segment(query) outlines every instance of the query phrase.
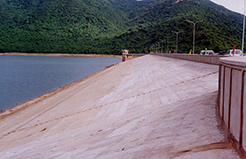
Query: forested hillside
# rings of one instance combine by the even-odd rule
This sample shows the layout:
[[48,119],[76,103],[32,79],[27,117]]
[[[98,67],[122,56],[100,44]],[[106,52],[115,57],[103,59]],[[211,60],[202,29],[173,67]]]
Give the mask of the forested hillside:
[[205,4],[201,3],[197,1],[171,1],[165,1],[167,2],[158,3],[155,5],[149,5],[147,9],[140,8],[129,13],[129,15],[134,15],[129,22],[130,25],[135,27],[130,29],[125,33],[118,36],[110,41],[119,47],[123,44],[125,48],[131,48],[133,52],[142,52],[147,51],[148,47],[163,39],[165,48],[167,44],[164,36],[173,36],[170,40],[170,49],[173,50],[175,49],[175,34],[171,32],[172,30],[177,31],[185,31],[179,35],[179,45],[178,50],[182,50],[182,52],[188,52],[192,47],[193,25],[185,20],[187,19],[195,22],[203,19],[203,22],[196,24],[196,52],[202,49],[208,48],[217,51],[230,49],[235,45],[238,49],[241,45],[241,40],[242,24],[235,19],[233,19],[223,13],[217,11],[210,7]]
[[178,50],[182,50],[182,52],[188,52],[192,47],[193,24],[187,22],[186,19],[193,21],[204,20],[196,25],[196,53],[201,49],[209,48],[217,51],[230,49],[235,45],[238,49],[241,45],[242,22],[240,22],[241,15],[230,11],[207,0],[145,0],[141,1],[131,0],[35,0],[0,0],[0,52],[27,52],[58,53],[91,53],[114,54],[120,54],[122,49],[128,49],[132,52],[148,52],[150,47],[158,41],[163,40],[163,47],[166,48],[167,43],[164,37],[174,35],[170,40],[170,50],[175,50],[175,34],[171,30],[177,31],[184,30],[179,35],[178,44]]

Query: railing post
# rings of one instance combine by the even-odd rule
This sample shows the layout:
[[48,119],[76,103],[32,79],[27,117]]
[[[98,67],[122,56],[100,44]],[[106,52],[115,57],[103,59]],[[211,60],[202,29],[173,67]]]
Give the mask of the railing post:
[[127,55],[128,55],[129,50],[124,49],[123,51],[122,49],[122,62],[127,61],[128,57]]

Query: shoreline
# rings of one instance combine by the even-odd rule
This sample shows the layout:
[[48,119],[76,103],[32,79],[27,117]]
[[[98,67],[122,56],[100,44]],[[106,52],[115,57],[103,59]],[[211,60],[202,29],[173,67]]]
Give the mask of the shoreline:
[[65,57],[97,57],[112,58],[122,58],[122,56],[120,55],[114,55],[98,54],[76,54],[60,53],[21,53],[15,52],[12,52],[8,53],[0,53],[0,55],[7,55],[22,56],[51,56],[60,57],[58,56]]
[[[122,62],[118,62],[118,63],[113,64],[109,66],[104,66],[106,67],[102,69],[91,74],[73,82],[69,83],[65,85],[50,91],[34,98],[28,100],[22,103],[18,104],[17,105],[12,107],[5,110],[1,110],[0,113],[0,120],[4,119],[4,118],[24,110],[33,104],[39,102],[56,94],[77,84],[94,76],[102,72],[111,67],[119,65]],[[27,55],[23,54],[19,56],[28,56],[29,54]],[[34,56],[36,55],[31,55]],[[92,56],[87,56],[90,57]],[[11,55],[13,55],[12,53]],[[40,56],[42,56],[41,54]],[[98,57],[97,55],[96,57]]]

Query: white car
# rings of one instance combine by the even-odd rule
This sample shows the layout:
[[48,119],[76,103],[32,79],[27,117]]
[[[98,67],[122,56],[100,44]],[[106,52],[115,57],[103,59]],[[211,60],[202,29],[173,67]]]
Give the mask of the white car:
[[214,55],[214,51],[212,50],[201,50],[200,53],[200,55]]
[[[234,54],[234,56],[243,56],[243,52],[241,50],[237,49],[235,49]],[[233,49],[229,50],[223,55],[228,56],[233,56],[233,50],[231,50]]]

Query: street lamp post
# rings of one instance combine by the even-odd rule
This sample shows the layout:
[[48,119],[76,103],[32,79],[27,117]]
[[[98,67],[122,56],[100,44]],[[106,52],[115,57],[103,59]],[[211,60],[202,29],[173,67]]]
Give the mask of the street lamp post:
[[156,42],[156,50],[157,54],[159,50],[159,44],[160,43]]
[[169,39],[173,36],[166,37],[168,36],[165,36],[163,37],[167,38],[167,54],[169,50]]
[[244,1],[244,7],[243,20],[243,28],[242,41],[242,52],[244,52],[244,43],[245,29],[245,0]]
[[193,32],[193,53],[194,55],[195,45],[195,25],[198,23],[204,21],[202,20],[195,22],[191,21],[186,19],[186,21],[193,24],[194,25]]
[[161,49],[161,54],[163,51],[163,41],[165,40],[159,39],[160,42],[158,42],[162,44]]
[[154,45],[151,45],[150,48],[150,52],[153,52],[153,49]]
[[154,44],[156,45],[156,52],[157,54],[158,44],[158,43]]
[[161,53],[163,53],[163,39],[162,42],[162,46]]
[[178,32],[172,30],[172,32],[176,34],[176,54],[178,52],[177,47],[178,49],[178,34],[184,31],[182,30]]

